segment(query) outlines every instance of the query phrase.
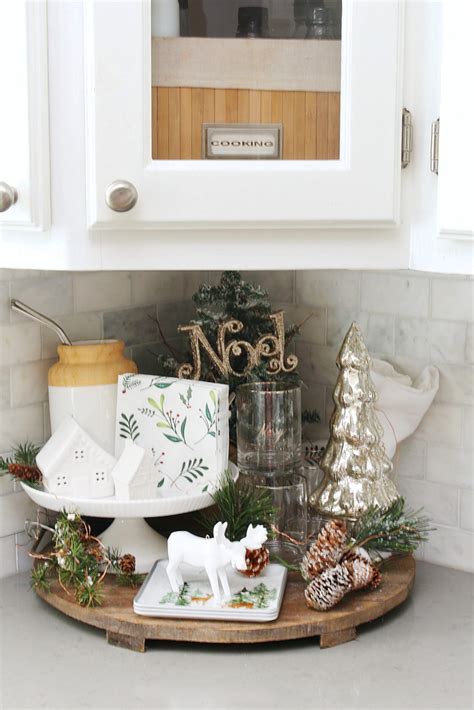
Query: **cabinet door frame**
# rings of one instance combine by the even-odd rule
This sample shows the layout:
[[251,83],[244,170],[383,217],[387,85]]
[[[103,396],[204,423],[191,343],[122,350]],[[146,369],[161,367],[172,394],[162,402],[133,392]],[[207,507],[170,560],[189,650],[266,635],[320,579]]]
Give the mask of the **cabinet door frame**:
[[464,69],[473,65],[474,52],[471,39],[471,31],[474,18],[474,8],[469,0],[454,4],[444,1],[443,10],[443,25],[441,73],[440,133],[438,188],[438,221],[439,237],[449,239],[474,239],[474,209],[472,203],[472,183],[471,172],[474,159],[474,140],[472,128],[472,118],[474,110],[474,99],[472,91],[467,88],[464,79]]
[[3,231],[44,231],[50,228],[50,172],[49,147],[48,74],[47,41],[47,7],[45,1],[29,2],[25,0],[6,0],[1,11],[5,14],[3,24],[5,34],[2,40],[1,55],[9,77],[4,77],[2,89],[2,110],[0,118],[0,179],[15,188],[18,193],[18,200],[10,209],[0,214],[0,226]]
[[[149,0],[92,1],[85,3],[86,112],[87,218],[90,229],[213,229],[234,227],[257,228],[289,228],[392,227],[399,222],[404,0],[386,0],[381,4],[368,0],[344,0],[341,67],[341,160],[334,161],[152,161],[151,156],[151,37]],[[108,208],[104,199],[106,188],[115,180],[129,180],[138,190],[138,203],[130,212],[118,213]]]

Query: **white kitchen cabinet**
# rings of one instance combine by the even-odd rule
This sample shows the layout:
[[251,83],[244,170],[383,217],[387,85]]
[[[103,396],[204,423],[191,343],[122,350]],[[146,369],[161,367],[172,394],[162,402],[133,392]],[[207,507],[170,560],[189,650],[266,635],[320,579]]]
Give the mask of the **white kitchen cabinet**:
[[[200,160],[200,123],[192,124],[191,157],[181,150],[178,161],[170,133],[176,108],[169,97],[167,124],[153,82],[173,81],[173,53],[180,50],[181,37],[160,44],[150,38],[150,4],[145,0],[75,0],[59,2],[3,2],[0,50],[8,55],[4,65],[16,68],[4,78],[0,119],[0,180],[18,189],[18,202],[0,216],[1,267],[68,270],[297,269],[404,269],[464,273],[472,271],[473,239],[441,239],[438,218],[438,177],[430,171],[430,126],[440,113],[443,13],[443,2],[343,0],[342,39],[331,48],[340,47],[340,129],[337,133],[337,155],[330,151],[315,159],[302,139],[295,123],[294,153],[285,153],[288,130],[283,131],[284,160]],[[294,61],[302,40],[287,40],[284,61],[279,57],[265,82],[291,79],[294,92],[326,82],[324,72],[295,72]],[[127,212],[116,212],[106,205],[106,193],[111,184],[119,180],[131,182],[137,190],[137,204]],[[400,168],[402,106],[412,111],[413,149],[407,169]],[[185,68],[190,85],[229,60],[221,53],[219,62],[194,69],[195,59]],[[276,40],[224,40],[257,51]],[[165,49],[172,62],[160,63],[157,80],[155,60]],[[167,125],[169,143],[161,154],[164,133],[156,129]],[[236,107],[237,122],[246,122],[250,116]],[[203,40],[189,43],[190,52],[200,51]],[[252,79],[262,81],[261,70]],[[214,119],[218,120],[216,97]]]
[[[339,160],[204,160],[152,159],[153,108],[152,103],[152,50],[149,0],[106,2],[99,0],[85,4],[87,171],[88,227],[103,230],[143,230],[171,228],[283,228],[393,226],[399,221],[401,164],[400,155],[402,100],[402,45],[404,6],[403,0],[387,0],[375,3],[367,0],[347,0],[343,1],[340,65],[340,141]],[[177,47],[173,67],[187,76],[181,83],[188,87],[203,70],[200,62],[193,62],[188,38],[180,38],[169,44]],[[112,184],[125,180],[134,186],[138,199],[130,211],[116,212],[107,205],[105,197]],[[289,53],[300,45],[319,46],[318,41],[251,40],[252,52],[263,42]],[[310,74],[325,62],[298,65],[309,81],[318,80]],[[266,88],[279,78],[270,76],[273,62],[269,62],[262,79]],[[254,76],[243,77],[234,86],[254,87]],[[226,50],[217,62],[226,72]],[[246,40],[225,39],[228,48]],[[300,88],[301,76],[295,75],[293,87]],[[219,85],[227,85],[224,75]]]
[[474,67],[474,46],[472,42],[472,29],[474,22],[474,4],[469,0],[461,0],[456,3],[447,3],[444,8],[443,19],[441,93],[439,135],[439,154],[436,158],[436,166],[439,176],[439,232],[442,237],[472,239],[474,235],[474,215],[472,170],[474,163],[474,133],[472,129],[472,118],[474,114],[474,92],[465,85],[465,69]]
[[[4,0],[0,5],[0,63],[3,68],[2,75],[0,126],[0,228],[17,232],[47,230],[50,221],[48,103],[46,7],[44,3],[27,2],[23,0]],[[16,237],[21,241],[18,233]]]
[[[441,2],[409,2],[407,9],[407,28],[405,48],[405,79],[404,102],[413,112],[413,143],[412,164],[406,172],[406,195],[404,210],[410,243],[410,267],[416,270],[447,273],[472,274],[474,270],[474,212],[472,206],[472,179],[470,175],[473,159],[473,137],[470,118],[472,111],[472,91],[466,88],[464,78],[470,70],[473,55],[471,33],[473,8],[470,0],[461,0],[455,3],[445,0]],[[432,127],[439,117],[438,155],[431,155]],[[407,74],[414,67],[414,78]]]

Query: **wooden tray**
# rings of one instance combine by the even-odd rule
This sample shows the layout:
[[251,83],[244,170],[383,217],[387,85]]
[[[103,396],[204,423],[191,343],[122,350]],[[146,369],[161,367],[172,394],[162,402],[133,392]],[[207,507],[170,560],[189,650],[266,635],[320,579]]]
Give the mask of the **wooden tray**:
[[321,648],[331,647],[356,638],[356,626],[376,619],[405,601],[413,585],[415,574],[415,561],[411,556],[392,560],[384,567],[382,587],[373,591],[362,591],[348,595],[334,610],[327,612],[316,612],[306,607],[303,593],[304,584],[298,573],[290,573],[280,615],[276,621],[265,623],[165,619],[139,616],[133,613],[132,604],[137,590],[118,586],[110,579],[105,580],[105,598],[102,606],[95,609],[86,609],[79,606],[54,582],[50,592],[37,591],[38,595],[61,612],[79,621],[105,630],[108,643],[122,647],[144,652],[146,639],[151,639],[209,643],[259,643],[319,636]]

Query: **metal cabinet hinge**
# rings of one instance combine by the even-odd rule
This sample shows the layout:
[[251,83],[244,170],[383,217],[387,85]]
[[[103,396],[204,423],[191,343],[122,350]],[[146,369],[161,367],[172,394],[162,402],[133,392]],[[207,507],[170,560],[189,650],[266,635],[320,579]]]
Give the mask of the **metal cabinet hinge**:
[[413,133],[411,112],[407,109],[403,107],[402,116],[402,129],[401,152],[401,162],[402,168],[406,168],[410,162],[412,150],[412,137]]
[[432,122],[431,129],[430,156],[430,168],[432,172],[438,175],[439,160],[439,140],[440,118]]

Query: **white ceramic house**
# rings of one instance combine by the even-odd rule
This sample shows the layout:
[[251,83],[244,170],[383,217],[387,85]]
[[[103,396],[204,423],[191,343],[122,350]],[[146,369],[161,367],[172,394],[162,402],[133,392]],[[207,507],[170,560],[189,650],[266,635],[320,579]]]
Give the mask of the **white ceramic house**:
[[117,460],[98,445],[77,423],[73,418],[69,416],[57,429],[37,456],[37,464],[43,476],[44,487],[50,492],[68,497],[87,498],[100,498],[114,495],[114,483],[111,474]]
[[154,464],[153,458],[150,453],[143,448],[135,444],[131,440],[127,440],[122,453],[112,472],[112,476],[115,486],[115,495],[118,500],[139,500],[157,498],[158,482],[162,475],[160,471]]

